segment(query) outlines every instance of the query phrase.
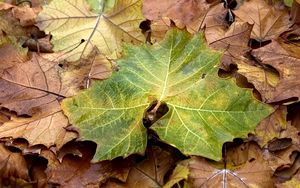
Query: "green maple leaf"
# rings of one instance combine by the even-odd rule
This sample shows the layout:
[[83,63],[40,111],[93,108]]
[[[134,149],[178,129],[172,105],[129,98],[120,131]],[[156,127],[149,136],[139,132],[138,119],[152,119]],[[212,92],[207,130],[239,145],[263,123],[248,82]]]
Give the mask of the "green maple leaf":
[[59,59],[66,59],[70,61],[75,61],[81,58],[86,58],[94,48],[98,48],[102,54],[114,59],[117,58],[122,50],[122,42],[129,42],[138,44],[144,41],[144,37],[139,27],[140,22],[144,19],[141,9],[142,4],[142,0],[78,0],[74,1],[62,0],[54,0],[48,5],[44,6],[43,10],[38,16],[37,21],[37,25],[40,29],[45,31],[53,36],[51,42],[54,46],[54,51],[63,53]]
[[186,154],[193,155],[200,155],[218,161],[221,157],[221,150],[223,142],[230,141],[236,137],[246,137],[248,133],[253,131],[256,125],[274,110],[267,105],[261,103],[252,97],[252,90],[239,88],[231,79],[220,79],[217,74],[221,53],[208,48],[201,34],[194,36],[176,29],[169,31],[164,41],[156,45],[126,46],[125,57],[119,60],[120,70],[109,79],[101,82],[95,82],[91,88],[72,98],[65,99],[62,104],[65,113],[73,124],[79,128],[82,139],[94,140],[98,145],[94,159],[110,159],[120,156],[126,156],[132,153],[144,153],[147,137],[142,121],[143,115],[149,104],[156,100],[167,104],[169,111],[163,117],[153,124],[151,128],[156,131],[162,140],[176,147]]

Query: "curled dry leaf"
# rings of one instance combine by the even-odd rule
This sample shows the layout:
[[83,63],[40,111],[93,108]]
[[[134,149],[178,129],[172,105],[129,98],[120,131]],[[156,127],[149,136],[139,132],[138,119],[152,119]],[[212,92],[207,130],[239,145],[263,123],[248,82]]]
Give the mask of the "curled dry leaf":
[[29,180],[28,168],[25,160],[21,153],[14,153],[10,151],[1,143],[0,146],[0,185],[2,185],[1,180],[6,179],[8,179],[12,177],[16,178],[20,178],[24,180]]
[[35,22],[37,15],[37,11],[29,7],[22,7],[14,6],[12,9],[12,15],[16,18],[20,20],[20,24],[25,27],[27,26],[31,26],[35,24]]
[[[65,0],[52,0],[49,5],[45,5],[43,10],[39,15],[37,19],[37,26],[42,30],[53,35],[52,41],[51,41],[54,46],[54,51],[63,53],[60,59],[66,59],[70,61],[75,61],[81,58],[86,58],[95,47],[99,49],[101,53],[106,55],[111,58],[115,58],[119,57],[122,50],[122,42],[130,42],[136,44],[141,43],[144,39],[144,38],[139,28],[139,25],[143,18],[141,11],[142,0],[109,1],[109,2],[103,0],[99,1],[95,4],[91,3],[92,7],[84,0],[71,1]],[[95,13],[91,9],[99,11]],[[99,10],[99,5],[103,8]]]
[[176,0],[178,1],[170,0],[166,0],[162,1],[158,0],[145,0],[143,4],[143,12],[146,18],[153,21],[161,20],[161,19],[166,17],[170,19],[174,22],[176,26],[182,29],[186,27],[189,32],[194,33],[198,32],[200,28],[204,27],[203,23],[207,13],[210,7],[206,0]]
[[0,34],[0,55],[1,53],[0,60],[0,78],[5,70],[6,69],[14,66],[18,63],[23,63],[29,60],[29,59],[27,56],[27,49],[20,47],[14,37],[4,36],[6,35],[2,36]]
[[162,187],[165,183],[164,179],[166,174],[171,168],[175,166],[175,163],[177,159],[178,161],[178,157],[171,153],[156,146],[153,146],[148,149],[146,153],[147,158],[145,160],[138,164],[134,167],[132,167],[128,175],[127,181],[126,182],[126,186],[131,188],[148,187]]
[[176,184],[178,185],[180,181],[185,180],[187,180],[189,173],[188,164],[188,160],[184,160],[186,161],[182,161],[176,165],[176,167],[173,171],[168,181],[163,187],[164,188],[171,188],[175,186]]
[[[224,30],[217,27],[210,27],[205,29],[206,38],[210,46],[218,50],[224,51],[224,54],[221,61],[221,68],[226,69],[224,70],[229,70],[229,65],[232,64],[238,60],[247,53],[250,49],[248,46],[248,44],[253,26],[253,25],[250,24],[245,22],[233,22],[235,23],[231,24],[229,28]],[[216,29],[220,32],[223,32],[223,34],[218,34],[221,36],[212,37],[213,33],[218,33],[213,31]]]
[[[265,160],[267,160],[269,165],[274,171],[279,168],[283,168],[290,167],[292,166],[297,156],[297,152],[299,152],[300,150],[300,146],[299,141],[300,143],[299,135],[299,131],[288,123],[286,129],[282,131],[278,137],[279,138],[280,138],[278,142],[276,144],[278,145],[273,145],[272,148],[276,147],[274,152],[273,152],[268,149],[269,145],[264,151],[264,156]],[[283,144],[283,146],[287,144],[283,142],[290,142],[287,148],[283,149],[280,150],[281,145]],[[277,147],[279,148],[278,152],[276,148]],[[279,141],[282,140],[282,143]],[[272,144],[272,142],[269,143]]]
[[[159,188],[164,186],[166,182],[165,181],[167,173],[174,168],[176,161],[180,158],[170,151],[165,150],[160,147],[156,146],[150,146],[147,150],[145,159],[133,166],[131,168],[129,172],[128,177],[125,183],[108,182],[104,187],[109,187],[113,186],[127,188],[141,188],[139,187],[148,188]],[[168,183],[171,184],[172,182]]]
[[283,183],[280,183],[276,184],[276,187],[279,188],[299,188],[300,182],[300,170],[298,170],[298,172],[292,177],[293,178]]
[[197,157],[192,158],[189,164],[190,174],[189,178],[192,187],[220,187],[220,186],[245,188],[249,187],[253,188],[258,187],[270,188],[274,187],[274,183],[272,177],[273,173],[267,162],[262,158],[262,154],[260,148],[256,145],[253,144],[249,146],[248,155],[248,159],[246,163],[242,166],[238,167],[234,170],[226,169],[221,169],[215,168],[213,164],[209,163],[208,161],[203,158]]
[[[14,9],[18,9],[22,10],[22,8],[16,7],[10,4],[0,2],[0,37],[2,32],[10,36],[14,36],[18,38],[23,37],[29,38],[28,37],[32,29],[32,27],[23,27],[18,18],[16,18],[13,12]],[[31,11],[30,16],[26,17],[30,20],[31,18],[29,17],[33,16],[33,13]],[[22,19],[24,18],[20,17],[18,17]],[[25,16],[24,19],[26,18]]]
[[222,38],[227,30],[229,26],[228,23],[225,18],[228,11],[222,4],[216,4],[218,5],[214,6],[210,9],[209,10],[204,21],[205,27],[205,31],[204,29],[206,39],[209,44]]
[[286,120],[287,110],[285,106],[281,106],[277,108],[271,115],[260,122],[255,131],[255,135],[257,139],[257,143],[262,147],[263,147],[270,141],[275,138],[279,138],[282,131],[282,130],[286,129],[287,124]]
[[55,59],[60,54],[43,55],[43,56],[32,53],[32,59],[24,63],[18,62],[14,62],[14,65],[2,70],[2,74],[0,78],[1,87],[0,100],[1,106],[17,112],[19,114],[24,114],[31,115],[45,112],[53,108],[52,106],[59,100],[64,97],[73,95],[81,89],[86,87],[87,81],[91,81],[91,79],[103,79],[109,77],[112,71],[111,64],[107,59],[100,55],[92,56],[84,61],[78,63],[74,63],[69,66],[48,60],[49,59]]
[[251,23],[249,24],[254,24],[253,29],[250,37],[258,41],[264,41],[277,38],[281,33],[289,29],[289,26],[291,26],[289,19],[289,14],[287,10],[280,7],[274,6],[269,5],[266,0],[247,0],[249,1],[244,1],[243,5],[238,7],[238,9],[233,11],[236,16],[236,19],[241,21]]
[[76,133],[65,130],[68,125],[68,120],[60,110],[56,112],[50,113],[45,116],[39,116],[32,118],[14,118],[10,121],[3,124],[0,128],[0,138],[8,137],[17,138],[23,138],[27,140],[30,145],[35,145],[40,144],[44,145],[49,148],[51,146],[55,145],[59,149],[66,143],[71,140],[77,137]]
[[1,84],[1,88],[0,99],[1,106],[7,108],[16,112],[20,115],[24,114],[31,115],[39,113],[43,113],[43,111],[47,111],[49,106],[50,110],[56,101],[63,96],[60,79],[55,69],[56,67],[54,63],[47,61],[34,53],[31,60],[24,63],[18,62],[12,67],[5,69],[0,79]]
[[238,68],[238,73],[246,77],[248,81],[248,82],[252,83],[259,92],[262,99],[265,103],[270,96],[271,94],[267,91],[273,90],[277,85],[279,81],[280,77],[279,73],[273,68],[267,67],[266,65],[262,64],[258,64],[257,62],[245,59],[243,59],[239,61],[235,61],[236,64]]
[[261,48],[252,51],[252,55],[258,60],[264,64],[269,65],[275,68],[279,73],[279,81],[275,86],[271,87],[265,87],[265,85],[262,86],[263,82],[247,76],[251,72],[248,73],[244,72],[243,74],[248,78],[249,82],[253,83],[254,85],[261,94],[264,100],[269,103],[271,102],[275,102],[284,100],[296,97],[296,98],[300,98],[300,87],[299,83],[300,59],[299,55],[295,54],[289,50],[286,46],[282,46],[278,41],[273,41],[273,42]]
[[291,17],[291,22],[294,24],[300,24],[300,2],[296,0],[294,0],[292,5],[290,17]]
[[83,158],[67,156],[63,159],[62,163],[59,162],[54,154],[50,151],[43,151],[41,155],[48,159],[48,165],[46,171],[47,177],[49,177],[48,182],[57,184],[61,187],[69,188],[69,187],[73,188],[80,187],[96,187],[100,185],[107,180],[110,176],[113,170],[110,161],[105,161],[93,164],[90,161]]

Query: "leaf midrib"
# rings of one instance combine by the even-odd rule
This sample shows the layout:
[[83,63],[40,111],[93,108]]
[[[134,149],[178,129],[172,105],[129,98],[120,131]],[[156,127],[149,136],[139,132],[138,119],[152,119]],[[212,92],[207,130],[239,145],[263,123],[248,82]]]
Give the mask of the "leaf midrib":
[[171,59],[172,55],[173,47],[173,37],[175,36],[171,35],[171,45],[170,49],[169,54],[168,66],[166,70],[166,76],[165,76],[163,88],[159,101],[162,101],[164,99],[166,90],[167,88],[168,78],[170,70]]

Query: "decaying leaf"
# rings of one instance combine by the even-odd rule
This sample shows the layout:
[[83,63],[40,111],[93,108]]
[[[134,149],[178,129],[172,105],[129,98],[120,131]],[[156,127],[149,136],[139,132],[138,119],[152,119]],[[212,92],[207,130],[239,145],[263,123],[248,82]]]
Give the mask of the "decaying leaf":
[[18,19],[13,16],[11,9],[12,6],[9,4],[4,3],[0,2],[0,37],[2,32],[2,31],[11,36],[18,36],[18,37],[27,35],[27,33],[26,29],[22,27]]
[[4,70],[2,75],[0,79],[1,85],[1,89],[0,100],[1,106],[16,112],[21,115],[25,114],[30,115],[41,113],[51,107],[48,106],[53,106],[57,99],[61,98],[64,95],[61,91],[61,86],[59,77],[57,73],[55,64],[48,61],[44,60],[39,56],[33,53],[33,58],[25,63],[18,62],[15,65]]
[[[73,63],[70,65],[64,64],[60,64],[55,61],[51,61],[48,59],[56,59],[57,54],[45,55],[38,55],[33,52],[31,60],[23,63],[19,61],[14,63],[14,66],[0,70],[3,72],[0,78],[1,86],[0,101],[0,105],[16,112],[21,115],[24,114],[31,115],[44,112],[52,108],[53,104],[64,97],[73,95],[87,86],[87,81],[91,82],[91,79],[103,79],[109,77],[112,71],[111,64],[107,59],[100,55],[91,56],[87,59],[78,63]],[[20,60],[16,55],[16,60]]]
[[276,185],[277,188],[299,188],[300,186],[300,172],[298,169],[298,171],[293,177],[293,178],[283,183],[277,184]]
[[6,178],[8,179],[12,177],[16,178],[20,178],[24,180],[29,180],[29,177],[27,165],[25,160],[21,153],[14,153],[10,151],[1,143],[0,146],[0,185],[2,185],[2,180]]
[[298,75],[300,64],[300,60],[297,54],[295,54],[282,46],[279,42],[273,40],[273,42],[261,48],[253,50],[252,53],[253,56],[264,64],[269,65],[276,69],[279,73],[279,80],[276,86],[270,87],[261,86],[261,83],[250,77],[248,77],[249,82],[253,83],[261,94],[267,103],[272,102],[280,101],[293,98],[294,97],[300,98],[299,93],[300,88],[298,83],[299,81],[299,73]]
[[188,154],[201,155],[218,161],[221,157],[221,149],[224,142],[231,140],[235,137],[243,137],[253,130],[259,121],[270,113],[272,109],[253,99],[251,91],[237,87],[233,80],[218,79],[216,66],[220,58],[220,53],[213,51],[206,46],[201,35],[192,36],[185,32],[174,29],[169,32],[165,40],[159,44],[152,46],[145,45],[139,47],[127,46],[125,58],[117,61],[121,68],[119,72],[114,74],[111,78],[105,81],[95,83],[90,89],[72,98],[64,100],[62,104],[65,113],[73,124],[79,128],[82,140],[94,140],[98,145],[94,159],[110,159],[120,156],[126,156],[132,153],[141,153],[145,150],[146,138],[146,130],[143,126],[142,121],[144,110],[154,101],[160,101],[157,103],[167,103],[169,109],[168,113],[151,127],[157,132],[161,139],[179,148],[183,153]]
[[[162,147],[150,145],[148,148],[145,155],[145,158],[133,166],[131,166],[128,176],[125,182],[123,183],[108,182],[104,187],[106,188],[109,187],[135,188],[143,187],[148,188],[157,188],[174,184],[176,183],[176,174],[172,176],[173,178],[170,182],[166,184],[165,180],[168,178],[168,174],[172,169],[175,165],[175,163],[181,158],[175,155],[176,153],[162,148]],[[176,173],[182,173],[181,171]],[[187,171],[186,174],[187,177]]]
[[55,145],[59,149],[66,143],[71,140],[77,137],[76,133],[68,131],[65,129],[68,125],[68,121],[61,111],[50,113],[44,116],[40,116],[31,118],[14,118],[10,121],[3,124],[0,128],[0,138],[8,137],[17,138],[23,138],[27,140],[30,145],[35,145],[40,144],[44,145],[49,148],[51,146]]
[[[206,38],[210,46],[215,49],[224,51],[225,52],[223,57],[222,58],[221,63],[222,61],[221,67],[226,70],[228,70],[230,64],[234,64],[237,60],[241,59],[241,56],[244,56],[250,49],[248,45],[250,39],[250,35],[253,27],[253,25],[243,22],[245,23],[239,22],[233,22],[228,29],[224,30],[217,27],[210,27],[205,30],[205,32]],[[218,36],[213,36],[216,32],[216,28],[219,32],[224,32]]]
[[233,11],[236,16],[236,19],[253,24],[254,24],[253,29],[250,37],[258,41],[264,41],[277,38],[280,34],[288,29],[291,24],[289,21],[289,15],[287,10],[280,7],[272,6],[268,4],[266,0],[247,0],[249,1],[244,1],[243,5],[238,8],[238,9]]
[[15,66],[18,63],[24,62],[28,61],[27,52],[28,50],[21,47],[19,45],[16,40],[16,38],[7,36],[1,36],[0,34],[0,55],[1,53],[0,60],[0,78],[2,75],[4,70],[11,67]]
[[204,26],[203,22],[210,7],[206,0],[197,0],[199,1],[191,0],[178,0],[180,1],[166,0],[162,1],[156,0],[145,0],[143,4],[143,12],[146,18],[150,20],[155,21],[160,20],[166,17],[170,19],[174,22],[177,27],[182,28],[186,27],[189,32],[194,33],[198,32]]
[[262,121],[260,123],[255,130],[258,144],[262,147],[264,146],[270,141],[275,138],[279,138],[281,133],[284,129],[286,129],[287,124],[286,119],[287,111],[286,107],[283,106],[276,109],[276,111],[268,117],[266,118]]
[[[136,44],[140,43],[144,40],[138,24],[144,19],[141,12],[142,0],[106,1],[102,0],[93,5],[101,7],[90,7],[88,3],[84,0],[71,1],[65,0],[53,0],[50,4],[45,6],[44,9],[37,18],[37,24],[39,28],[53,35],[52,43],[54,46],[54,51],[64,53],[60,58],[75,61],[81,58],[86,58],[95,47],[99,49],[101,53],[113,58],[118,58],[122,49],[122,42],[130,42]],[[97,13],[91,12],[91,8],[98,11]]]
[[270,188],[274,187],[274,182],[272,178],[272,171],[267,162],[263,159],[262,154],[260,148],[256,145],[250,145],[248,152],[248,159],[246,163],[242,165],[237,167],[233,170],[224,168],[225,169],[213,167],[215,166],[203,158],[197,157],[193,157],[190,162],[189,166],[190,170],[190,176],[189,176],[192,187],[220,187],[220,186],[245,188],[247,187],[254,188],[259,187]]
[[107,180],[110,176],[112,172],[112,164],[108,161],[92,164],[90,161],[83,158],[68,156],[63,159],[62,163],[59,162],[51,151],[44,151],[41,155],[48,159],[48,166],[46,170],[46,173],[49,178],[49,182],[53,183],[58,184],[62,187],[96,187],[100,185]]
[[178,160],[178,157],[171,153],[156,146],[152,146],[147,150],[146,154],[147,158],[133,167],[131,169],[128,175],[128,177],[126,183],[126,187],[130,188],[147,187],[158,187],[156,188],[161,187],[163,186],[165,182],[164,180],[167,173],[175,164],[176,160]]
[[172,188],[174,185],[179,184],[180,181],[183,180],[187,180],[189,173],[188,165],[188,161],[183,161],[179,163],[173,171],[170,177],[168,182],[162,187],[165,188]]

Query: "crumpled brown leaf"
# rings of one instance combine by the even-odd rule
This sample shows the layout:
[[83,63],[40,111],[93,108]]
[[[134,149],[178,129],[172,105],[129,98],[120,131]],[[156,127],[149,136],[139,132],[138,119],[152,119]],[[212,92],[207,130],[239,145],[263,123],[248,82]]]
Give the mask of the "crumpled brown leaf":
[[20,47],[14,37],[10,37],[5,35],[3,36],[0,35],[0,55],[1,53],[0,60],[0,78],[2,75],[4,70],[15,65],[17,63],[22,63],[28,61],[29,59],[27,56],[27,49]]
[[117,183],[113,181],[108,183],[103,186],[105,188],[113,187],[134,188],[141,188],[139,187],[148,188],[157,188],[162,187],[165,183],[165,177],[167,173],[175,166],[175,162],[180,158],[168,150],[165,150],[157,146],[150,146],[146,152],[146,159],[138,163],[134,166],[132,166],[129,172],[128,177],[125,183]]
[[166,0],[162,1],[158,0],[145,0],[143,4],[143,13],[146,18],[150,20],[159,20],[165,17],[169,18],[174,22],[177,27],[182,28],[186,27],[189,32],[194,33],[199,31],[199,29],[203,27],[203,21],[206,16],[207,12],[211,5],[207,3],[206,0],[175,0],[177,1],[171,0]]
[[55,145],[59,149],[66,143],[71,140],[77,137],[77,135],[75,132],[67,131],[66,128],[69,124],[68,125],[68,120],[60,110],[56,112],[50,113],[44,116],[39,116],[31,118],[14,118],[10,121],[3,124],[0,128],[0,138],[8,137],[9,138],[11,137],[15,139],[18,138],[23,138],[28,141],[30,146],[40,144],[44,145],[48,148]]
[[213,164],[200,157],[192,157],[189,165],[190,171],[190,176],[189,176],[192,187],[218,187],[222,186],[243,188],[244,187],[259,187],[270,188],[274,187],[272,177],[273,173],[267,162],[262,157],[261,149],[257,145],[251,144],[248,151],[248,159],[246,163],[238,168],[237,166],[235,170],[225,169],[221,169],[215,168]]
[[293,0],[293,2],[290,15],[291,19],[291,22],[294,24],[300,24],[300,2],[295,0],[294,2]]
[[21,153],[14,153],[10,151],[1,143],[0,146],[0,186],[1,184],[1,180],[4,178],[8,178],[12,177],[16,178],[20,178],[24,180],[29,180],[29,177],[27,165],[25,160]]
[[59,161],[56,157],[52,151],[46,150],[42,151],[41,155],[48,160],[48,165],[46,171],[47,176],[50,183],[58,184],[61,187],[73,188],[82,187],[98,187],[105,182],[111,177],[119,177],[124,174],[128,174],[129,166],[132,164],[131,159],[117,159],[113,161],[105,161],[94,163],[90,162],[95,152],[95,148],[86,147],[88,143],[78,143],[78,148],[82,154],[82,157],[71,155],[66,155],[63,159],[61,163]]
[[262,83],[252,78],[247,76],[247,73],[243,74],[248,78],[249,82],[253,83],[254,85],[261,94],[263,99],[268,103],[280,101],[288,99],[295,97],[299,98],[300,91],[299,78],[300,62],[299,55],[295,54],[282,46],[278,41],[273,41],[273,42],[261,48],[256,49],[252,51],[252,55],[258,60],[264,64],[269,65],[276,69],[279,73],[279,80],[276,86],[266,86],[268,85],[261,86]]
[[299,165],[300,163],[298,162],[299,163],[297,167],[299,167],[295,170],[299,169],[298,170],[294,176],[289,180],[282,183],[277,183],[276,186],[278,188],[298,188],[300,184],[300,174]]
[[[248,43],[250,39],[250,35],[252,30],[253,25],[250,24],[245,22],[234,22],[227,30],[223,27],[210,27],[205,29],[205,34],[207,41],[211,47],[215,49],[224,51],[224,55],[222,57],[221,64],[221,68],[226,69],[224,70],[229,70],[229,64],[233,64],[248,52],[251,49],[248,47]],[[214,33],[219,33],[219,36],[215,36],[217,35]]]
[[299,152],[300,150],[300,146],[299,131],[293,126],[288,123],[286,129],[282,130],[279,136],[277,137],[283,139],[283,142],[288,139],[292,140],[288,147],[284,149],[280,149],[281,145],[283,143],[277,142],[278,146],[271,146],[280,148],[276,151],[269,151],[272,149],[268,149],[269,145],[265,150],[264,148],[264,153],[263,155],[265,160],[267,160],[269,165],[274,171],[279,168],[284,168],[291,167],[293,164],[297,156],[297,152]]
[[277,108],[275,112],[273,112],[270,116],[266,118],[262,121],[260,122],[255,131],[255,134],[257,139],[257,143],[262,147],[264,147],[268,142],[277,137],[278,139],[280,136],[281,132],[285,129],[286,129],[287,124],[286,117],[287,113],[287,109],[285,106],[281,106]]
[[236,20],[240,20],[244,22],[247,22],[254,25],[251,35],[251,39],[252,38],[258,41],[264,41],[277,38],[280,34],[288,29],[291,24],[289,20],[289,15],[287,10],[275,5],[271,6],[264,0],[250,0],[245,2],[239,7],[233,11],[236,16]]
[[88,187],[86,186],[95,187],[104,182],[110,175],[112,168],[110,162],[106,161],[98,163],[92,164],[87,160],[76,157],[69,156],[64,158],[63,162],[60,164],[53,153],[50,151],[45,151],[41,154],[48,159],[48,166],[46,170],[46,173],[49,178],[49,182],[58,184],[62,187],[74,188],[79,187]]
[[58,55],[54,54],[42,56],[33,53],[31,60],[24,63],[18,62],[13,66],[2,70],[3,74],[0,78],[1,89],[0,98],[0,102],[1,106],[14,111],[21,115],[24,114],[31,115],[39,113],[42,113],[52,106],[56,101],[68,96],[72,96],[80,90],[86,87],[86,81],[93,79],[103,79],[109,77],[111,73],[111,66],[109,61],[102,56],[97,56],[92,59],[87,60],[80,64],[73,63],[69,67],[47,59],[54,58]]

